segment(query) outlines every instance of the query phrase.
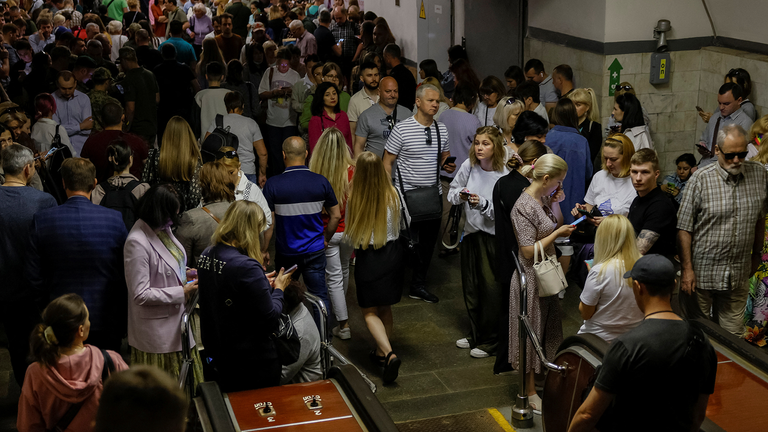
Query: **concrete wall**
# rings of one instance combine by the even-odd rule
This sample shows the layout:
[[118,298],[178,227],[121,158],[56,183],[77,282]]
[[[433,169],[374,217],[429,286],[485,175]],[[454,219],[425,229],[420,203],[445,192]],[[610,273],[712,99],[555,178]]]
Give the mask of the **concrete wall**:
[[[631,0],[608,0],[605,6],[605,42],[633,41],[653,39],[653,29],[660,18],[670,20],[673,29],[666,36],[671,39],[678,39],[708,36],[712,35],[711,27],[701,0],[645,0],[641,1]],[[734,15],[735,9],[728,13],[735,19],[741,20],[742,14]],[[739,0],[732,0],[727,2],[730,9],[732,4]],[[715,3],[710,0],[708,3]]]
[[654,86],[649,83],[650,53],[645,53],[603,56],[529,38],[526,41],[526,59],[540,58],[548,70],[561,63],[568,63],[574,70],[576,87],[593,87],[599,97],[602,125],[606,125],[613,106],[613,98],[607,94],[610,80],[607,68],[616,57],[622,65],[621,80],[632,84],[641,103],[648,113],[651,121],[651,136],[660,158],[662,175],[671,173],[675,170],[674,160],[681,154],[691,152],[698,156],[694,149],[706,125],[697,114],[696,105],[711,113],[717,109],[717,93],[725,75],[731,68],[742,67],[750,72],[753,82],[753,90],[750,99],[756,105],[759,116],[768,114],[768,57],[725,48],[709,47],[700,50],[671,52],[670,83]]
[[[544,29],[605,43],[606,0],[536,0],[528,2],[528,26]],[[615,0],[608,0],[609,4]]]
[[400,0],[400,6],[395,6],[394,0],[365,0],[365,11],[372,11],[386,19],[396,39],[396,43],[400,46],[403,51],[403,56],[417,62],[424,59],[418,59],[418,44],[417,23],[420,4],[420,0]]

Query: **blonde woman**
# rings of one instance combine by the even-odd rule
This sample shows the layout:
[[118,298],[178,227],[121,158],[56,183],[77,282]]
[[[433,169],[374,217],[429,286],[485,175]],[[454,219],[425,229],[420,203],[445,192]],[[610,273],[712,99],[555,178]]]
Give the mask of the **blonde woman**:
[[[606,139],[602,151],[602,170],[594,175],[584,199],[586,204],[577,204],[571,212],[573,217],[579,217],[579,209],[591,211],[596,205],[603,216],[614,214],[628,215],[632,202],[637,194],[629,176],[630,166],[630,161],[635,152],[634,145],[628,137],[622,134],[614,134]],[[596,217],[589,220],[595,225],[598,225],[603,217]]]
[[600,149],[602,142],[602,127],[600,123],[599,107],[597,97],[593,89],[589,88],[578,88],[570,92],[567,97],[573,101],[576,108],[578,119],[578,131],[588,140],[591,156],[591,160],[595,161],[600,156]]
[[265,214],[266,220],[265,235],[268,243],[271,236],[272,218],[272,213],[264,196],[260,188],[254,183],[250,181],[242,170],[238,154],[234,148],[225,146],[220,148],[217,155],[217,160],[225,165],[229,172],[233,177],[233,181],[235,185],[234,194],[236,201],[243,200],[254,202],[260,206]]
[[[558,296],[539,297],[538,281],[533,267],[535,243],[539,242],[548,256],[555,256],[555,240],[560,237],[569,237],[576,227],[572,225],[563,225],[563,217],[559,204],[565,197],[562,187],[569,165],[561,158],[553,154],[542,155],[532,166],[523,168],[523,174],[532,180],[531,185],[524,190],[513,207],[511,214],[512,223],[519,243],[518,259],[527,279],[528,314],[533,331],[539,339],[543,347],[546,358],[554,358],[558,348],[563,339],[562,334],[561,312]],[[520,280],[516,269],[512,278],[510,289],[510,330],[509,361],[515,369],[519,368],[519,335]],[[543,373],[542,366],[529,339],[527,345],[527,370],[523,371],[526,376],[529,401],[534,410],[541,411],[541,399],[536,395],[534,383],[534,373]]]
[[621,215],[612,215],[605,218],[598,228],[596,233],[594,264],[588,274],[580,299],[579,310],[584,321],[578,333],[589,333],[594,334],[609,342],[640,324],[644,315],[637,305],[632,289],[623,275],[630,270],[641,256],[637,246],[635,230],[628,219]]
[[398,240],[400,228],[400,199],[397,191],[392,185],[390,176],[386,172],[380,158],[372,152],[365,151],[357,158],[354,179],[355,186],[350,195],[346,213],[345,240],[355,248],[356,260],[355,276],[358,304],[361,308],[368,329],[376,342],[376,347],[370,354],[371,361],[383,368],[383,382],[388,383],[396,381],[401,361],[394,353],[390,344],[390,338],[393,328],[392,305],[400,301],[404,281],[403,266],[403,251]]
[[512,135],[512,131],[516,125],[518,116],[525,110],[524,103],[520,100],[513,97],[504,97],[499,102],[493,117],[493,122],[502,132],[504,144],[509,151],[510,155],[517,152],[518,148],[522,143],[515,143]]
[[[351,338],[351,331],[348,324],[348,313],[346,303],[346,295],[349,279],[349,262],[353,250],[352,246],[342,240],[345,227],[345,213],[347,201],[351,188],[351,183],[355,169],[344,137],[340,130],[334,127],[330,127],[321,134],[314,149],[309,166],[310,171],[325,176],[331,185],[340,207],[341,217],[336,231],[325,250],[326,262],[326,283],[336,319],[340,325],[332,330],[333,334],[341,339],[346,340]],[[328,213],[322,213],[324,228],[326,230],[329,219]]]
[[284,305],[284,289],[290,282],[292,272],[272,272],[265,275],[259,235],[266,223],[264,212],[257,204],[247,201],[237,201],[229,207],[211,238],[212,246],[206,249],[198,261],[199,299],[202,337],[205,342],[206,354],[218,372],[216,380],[223,391],[228,392],[279,386],[282,368],[271,335],[278,325],[278,321]]
[[[439,80],[433,77],[428,77],[418,85],[421,85],[427,84],[435,86],[438,90],[440,95],[439,100],[439,107],[437,112],[434,116],[434,120],[438,121],[441,114],[452,107],[449,104],[449,99],[445,95]],[[414,107],[413,115],[416,115],[418,109]]]
[[202,164],[200,151],[193,133],[188,123],[181,116],[174,116],[169,121],[164,133],[160,150],[154,149],[150,150],[142,175],[142,180],[152,186],[161,183],[171,183],[180,195],[185,206],[181,211],[198,207],[201,199],[201,191],[199,183],[199,172]]
[[478,129],[469,151],[469,158],[460,166],[450,186],[447,199],[452,205],[464,205],[466,220],[461,249],[462,286],[465,302],[471,325],[470,335],[456,341],[457,348],[471,349],[470,355],[475,358],[483,358],[496,354],[498,324],[500,315],[506,312],[500,307],[504,300],[496,280],[495,267],[496,256],[495,243],[495,215],[493,201],[493,190],[497,181],[509,172],[506,166],[506,153],[501,134],[496,127],[486,126]]

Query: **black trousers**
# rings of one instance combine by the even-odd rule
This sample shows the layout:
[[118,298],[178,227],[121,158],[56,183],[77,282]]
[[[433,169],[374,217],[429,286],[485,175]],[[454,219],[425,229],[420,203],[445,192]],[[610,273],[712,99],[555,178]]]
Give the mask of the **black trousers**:
[[495,355],[497,351],[497,345],[499,321],[502,315],[508,315],[508,309],[503,309],[504,300],[502,292],[497,283],[495,264],[496,260],[495,241],[494,236],[486,232],[480,231],[470,234],[466,234],[461,244],[461,259],[462,283],[464,298],[471,325],[471,333],[467,338],[472,348],[478,348],[486,352],[490,355]]
[[412,280],[412,287],[426,287],[426,283],[427,275],[439,233],[441,222],[441,218],[417,222],[411,222],[410,227],[412,234],[418,241],[415,250],[415,256]]
[[27,367],[31,362],[28,361],[30,340],[30,336],[35,326],[41,322],[40,309],[38,305],[34,300],[29,299],[27,300],[5,301],[0,302],[0,319],[5,329],[9,344],[9,349],[14,377],[19,386],[22,387]]

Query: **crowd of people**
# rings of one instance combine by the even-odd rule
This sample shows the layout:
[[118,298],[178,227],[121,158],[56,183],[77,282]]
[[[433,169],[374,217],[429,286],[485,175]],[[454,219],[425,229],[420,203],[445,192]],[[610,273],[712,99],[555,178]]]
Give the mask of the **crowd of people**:
[[[643,321],[653,315],[653,332],[678,319],[669,302],[673,291],[685,318],[711,318],[730,333],[765,344],[768,275],[766,226],[768,147],[761,145],[768,117],[757,118],[748,71],[732,68],[719,89],[716,113],[699,112],[707,127],[698,143],[676,160],[677,171],[661,180],[650,121],[630,82],[616,85],[611,120],[602,128],[596,90],[576,87],[572,68],[564,63],[549,71],[537,58],[508,68],[503,77],[478,77],[463,46],[448,48],[450,68],[442,73],[432,58],[409,67],[385,19],[351,1],[164,1],[113,0],[106,2],[59,0],[16,3],[10,0],[2,5],[0,136],[2,167],[0,179],[0,306],[16,380],[22,387],[18,423],[20,431],[51,430],[68,418],[72,425],[111,419],[95,411],[112,386],[109,412],[119,412],[120,385],[163,386],[164,377],[137,365],[155,366],[178,380],[185,357],[191,355],[193,384],[215,379],[225,392],[321,379],[319,311],[304,306],[305,292],[320,298],[337,324],[330,337],[353,339],[347,293],[353,261],[357,303],[375,343],[369,356],[387,384],[396,380],[401,366],[392,307],[404,295],[433,304],[440,300],[427,283],[434,252],[442,259],[459,252],[469,331],[455,341],[474,358],[496,356],[495,374],[518,368],[520,290],[527,290],[529,320],[549,359],[563,340],[561,300],[568,277],[580,288],[581,333],[593,333],[617,347],[637,346],[650,331]],[[598,396],[624,394],[619,376],[637,366],[634,359],[597,382]],[[526,380],[532,408],[542,409],[534,380],[543,370],[529,341]],[[287,323],[295,328],[300,340],[298,355],[288,355],[275,331]],[[180,321],[185,313],[192,314],[191,351],[184,353]],[[668,343],[681,345],[689,335],[673,324]],[[166,385],[157,397],[182,408],[177,395]],[[127,335],[132,377],[118,351]],[[558,287],[539,270],[544,262],[560,275]],[[79,404],[72,421],[68,414],[73,400]],[[405,267],[413,267],[410,283],[405,282]],[[522,285],[516,259],[528,283]],[[706,396],[711,386],[696,387]],[[103,381],[114,372],[103,394]]]

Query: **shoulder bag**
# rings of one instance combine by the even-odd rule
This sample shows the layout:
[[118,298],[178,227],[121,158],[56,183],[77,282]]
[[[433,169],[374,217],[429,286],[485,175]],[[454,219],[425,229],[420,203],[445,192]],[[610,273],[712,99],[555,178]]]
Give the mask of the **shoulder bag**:
[[[440,192],[441,187],[439,178],[441,149],[441,135],[439,129],[439,125],[435,122],[438,146],[437,150],[436,171],[436,181],[434,185],[423,187],[419,187],[409,191],[405,191],[399,164],[397,170],[400,187],[402,193],[412,222],[417,222],[442,218],[442,200]],[[430,128],[425,129],[425,135]]]
[[534,245],[534,261],[533,268],[535,272],[538,284],[539,297],[549,297],[557,294],[567,287],[567,281],[561,266],[555,255],[547,256],[543,246],[539,240]]

